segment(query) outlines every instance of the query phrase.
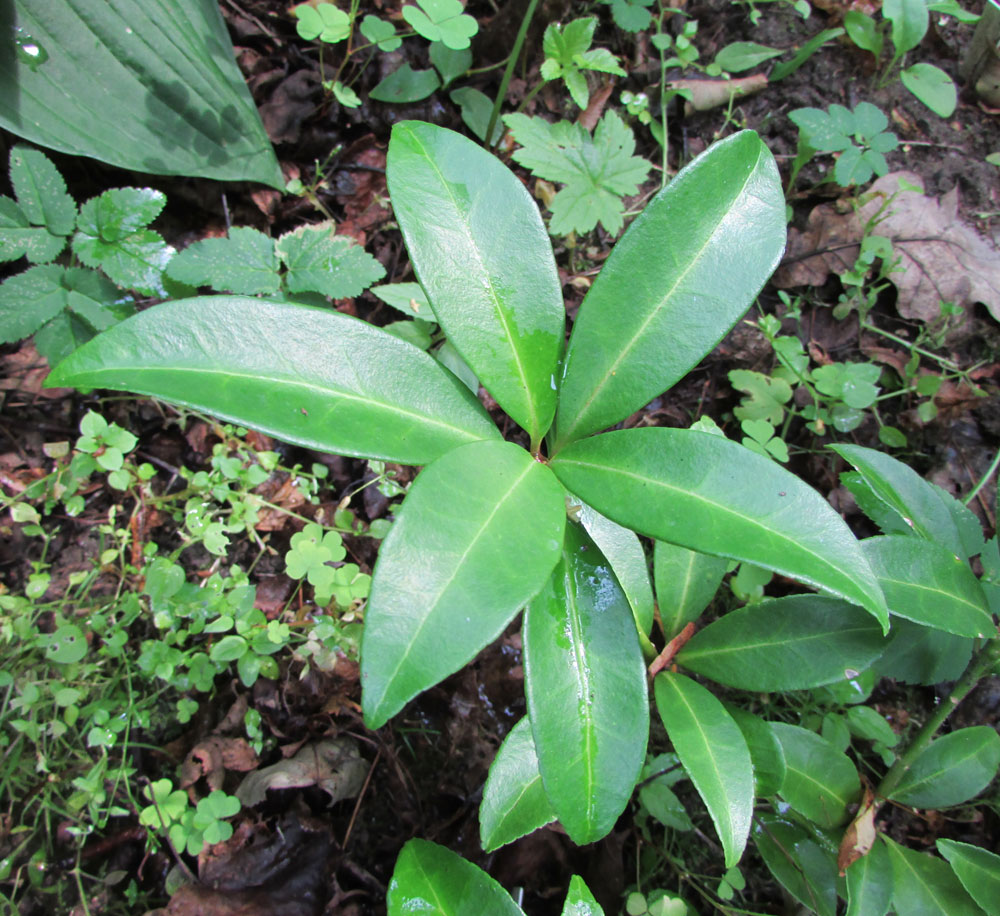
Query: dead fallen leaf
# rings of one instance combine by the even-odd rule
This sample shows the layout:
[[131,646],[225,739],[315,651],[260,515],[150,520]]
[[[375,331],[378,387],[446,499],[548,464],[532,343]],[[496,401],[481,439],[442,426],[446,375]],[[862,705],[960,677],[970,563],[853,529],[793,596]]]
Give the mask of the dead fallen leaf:
[[199,742],[188,754],[181,767],[181,780],[180,785],[182,789],[190,787],[203,777],[211,789],[221,789],[223,784],[226,771],[248,772],[254,769],[259,763],[257,755],[244,738],[228,738],[216,735],[212,735]]
[[330,795],[331,803],[356,796],[360,790],[369,766],[360,756],[357,745],[351,738],[324,739],[304,746],[293,757],[249,774],[235,792],[244,806],[254,806],[264,801],[268,790],[312,786],[317,786]]
[[670,89],[687,91],[692,94],[685,104],[685,112],[704,111],[729,104],[731,100],[743,97],[766,89],[768,84],[767,76],[760,74],[754,74],[746,77],[726,80],[696,79],[680,79],[671,81],[668,85]]
[[869,853],[877,837],[877,831],[874,820],[879,808],[871,791],[866,787],[862,805],[857,815],[845,832],[839,851],[837,861],[839,873],[842,878],[851,864]]

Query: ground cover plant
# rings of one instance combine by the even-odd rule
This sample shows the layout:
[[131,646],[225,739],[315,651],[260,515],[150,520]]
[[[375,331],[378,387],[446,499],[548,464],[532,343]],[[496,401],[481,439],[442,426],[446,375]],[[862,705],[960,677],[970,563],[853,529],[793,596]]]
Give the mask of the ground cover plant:
[[[996,732],[987,698],[997,675],[991,440],[961,440],[957,429],[985,430],[994,393],[991,324],[968,303],[990,300],[990,260],[972,229],[954,237],[976,280],[954,288],[898,215],[935,202],[916,177],[897,172],[929,151],[898,83],[808,77],[852,53],[836,11],[696,2],[683,12],[653,1],[567,8],[557,21],[533,1],[513,20],[456,4],[272,8],[263,0],[237,0],[224,8],[258,100],[269,92],[259,52],[275,41],[301,65],[279,110],[307,112],[302,128],[263,109],[293,195],[228,188],[214,227],[192,227],[190,189],[127,175],[88,184],[73,161],[17,146],[0,241],[11,258],[33,255],[2,287],[5,366],[32,365],[33,344],[15,342],[47,320],[74,331],[46,351],[51,365],[127,311],[139,312],[71,354],[51,377],[86,389],[74,399],[64,394],[10,394],[4,424],[42,415],[44,433],[0,458],[13,579],[0,592],[5,657],[0,889],[13,909],[135,912],[171,895],[171,911],[297,911],[408,912],[435,898],[438,912],[779,912],[993,912]],[[968,17],[951,4],[932,13],[904,63],[952,65],[926,52]],[[55,42],[36,24],[17,33],[23,73],[45,76]],[[117,270],[144,238],[164,253],[148,286]],[[33,314],[20,314],[18,291],[33,270],[51,281]],[[178,408],[99,395],[104,388],[160,393]],[[416,118],[462,125],[516,169],[514,175],[474,141]],[[935,298],[912,319],[913,278],[930,278]],[[779,258],[789,217],[793,245],[772,287],[763,285]],[[92,271],[93,304],[70,281]],[[893,7],[881,12],[889,24],[922,15]],[[508,48],[485,50],[505,20]],[[989,194],[980,194],[978,227],[989,226]],[[783,183],[767,147],[787,156]],[[194,404],[241,427],[200,417]]]

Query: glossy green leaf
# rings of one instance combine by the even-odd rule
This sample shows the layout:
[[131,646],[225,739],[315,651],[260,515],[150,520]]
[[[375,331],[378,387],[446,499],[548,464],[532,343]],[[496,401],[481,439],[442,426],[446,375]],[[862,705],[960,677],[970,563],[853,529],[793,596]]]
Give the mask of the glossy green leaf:
[[795,810],[823,827],[835,827],[845,822],[848,816],[848,806],[857,800],[862,790],[857,771],[851,760],[820,735],[807,729],[784,723],[773,722],[771,727],[782,748],[786,764],[786,776],[779,794]]
[[885,916],[891,904],[893,889],[893,874],[892,865],[885,847],[881,842],[875,842],[870,851],[850,865],[846,870],[848,905],[846,916]]
[[753,835],[755,844],[769,870],[784,888],[811,911],[822,916],[835,916],[837,904],[836,879],[837,875],[835,855],[827,852],[797,824],[764,813],[755,820]]
[[965,890],[961,883],[947,863],[937,857],[911,850],[896,843],[883,834],[881,838],[886,845],[892,865],[894,886],[893,897],[893,910],[906,916],[982,916],[983,912]]
[[933,685],[946,681],[958,679],[967,667],[972,653],[973,639],[960,637],[897,617],[893,619],[888,641],[884,652],[874,665],[880,675],[911,684]]
[[976,726],[957,730],[938,738],[919,754],[889,797],[898,802],[920,808],[936,808],[959,804],[977,795],[992,782],[1000,765],[1000,736],[991,726]]
[[572,444],[551,462],[551,467],[570,490],[616,522],[651,537],[703,552],[745,561],[796,578],[865,607],[887,628],[888,615],[879,586],[858,544],[846,524],[820,495],[778,464],[724,438],[695,430],[644,428],[609,433]]
[[542,588],[561,554],[565,516],[563,491],[547,468],[511,442],[478,442],[449,452],[419,474],[379,552],[366,613],[361,653],[362,706],[368,728],[378,728],[410,699],[463,666],[500,634],[521,608]]
[[913,533],[926,540],[938,542],[956,555],[962,555],[963,543],[950,511],[935,488],[904,463],[882,452],[850,444],[837,444],[830,447],[856,468],[875,496],[898,515]]
[[991,916],[1000,916],[1000,857],[984,849],[967,844],[945,839],[937,839],[936,844],[939,852],[946,858],[965,889],[975,901]]
[[578,846],[596,841],[608,833],[629,801],[643,763],[649,728],[648,705],[645,671],[631,608],[605,557],[580,525],[568,523],[561,557],[548,582],[528,605],[523,626],[526,695],[539,766],[547,795],[559,821]]
[[77,213],[76,204],[67,192],[65,182],[53,163],[40,151],[18,144],[11,151],[9,165],[9,177],[20,207],[30,222],[37,226],[44,226],[52,235],[67,236],[74,230]]
[[75,155],[84,155],[140,172],[257,181],[281,189],[285,184],[272,148],[235,60],[232,43],[215,0],[118,0],[114,3],[96,3],[85,0],[14,0],[4,21],[10,50],[0,62],[0,126],[35,143]]
[[387,179],[393,204],[416,274],[446,335],[499,404],[537,442],[547,430],[555,411],[557,362],[562,348],[565,320],[560,287],[551,246],[537,207],[521,182],[493,156],[471,140],[446,129],[419,122],[402,122],[393,127],[387,162]]
[[460,444],[499,436],[497,430],[467,388],[429,356],[370,325],[334,311],[233,296],[217,296],[171,302],[149,309],[114,327],[75,352],[50,374],[47,384],[133,391],[203,410],[304,446],[338,454],[371,457],[411,464],[424,464]]
[[608,561],[629,602],[639,630],[645,637],[651,632],[654,620],[654,600],[647,559],[644,549],[635,532],[611,521],[586,504],[581,504],[578,519]]
[[741,707],[726,703],[726,708],[742,732],[750,752],[754,773],[755,795],[761,797],[771,797],[779,791],[786,775],[786,766],[782,749],[767,721]]
[[656,705],[669,737],[684,767],[706,805],[723,846],[726,868],[734,866],[742,855],[749,834],[754,794],[754,783],[751,756],[741,730],[718,699],[698,683],[678,673],[663,672],[653,681]]
[[725,574],[728,563],[725,558],[710,555],[661,541],[654,541],[654,577],[658,607],[665,638],[670,639],[679,634],[686,624],[697,619],[712,601]]
[[884,645],[881,629],[868,613],[858,607],[836,599],[807,595],[765,601],[727,613],[694,635],[677,656],[678,664],[722,684],[740,689],[765,692],[813,688],[852,677],[869,666],[882,652]]
[[522,911],[504,889],[483,870],[442,846],[419,839],[412,839],[406,843],[399,855],[387,893],[387,916],[411,916],[414,912],[431,916],[523,916]]
[[744,131],[716,144],[682,170],[646,207],[617,244],[580,307],[564,364],[554,450],[621,420],[672,385],[702,358],[742,315],[777,264],[785,245],[785,207],[779,176],[772,156],[754,132]]
[[866,539],[861,546],[881,586],[891,613],[918,623],[961,636],[982,637],[996,632],[987,600],[977,579],[965,562],[939,544],[913,537],[896,535]]
[[481,845],[485,851],[490,852],[527,834],[553,821],[556,816],[544,791],[529,719],[526,715],[517,723],[504,740],[491,766],[483,791],[483,797],[479,810]]
[[604,916],[604,911],[595,898],[581,877],[574,874],[571,879],[561,916]]

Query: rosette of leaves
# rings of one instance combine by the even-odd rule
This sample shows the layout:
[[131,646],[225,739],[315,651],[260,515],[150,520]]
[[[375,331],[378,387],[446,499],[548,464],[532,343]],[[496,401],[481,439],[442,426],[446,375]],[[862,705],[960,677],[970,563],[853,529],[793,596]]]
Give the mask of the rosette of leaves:
[[[361,656],[362,706],[368,727],[379,728],[416,696],[466,664],[523,612],[528,725],[518,731],[517,756],[501,749],[488,795],[493,820],[483,839],[492,848],[556,817],[578,844],[607,835],[628,802],[645,760],[650,707],[642,647],[652,653],[653,607],[638,533],[694,553],[744,561],[801,581],[826,593],[759,604],[700,655],[716,661],[711,678],[760,690],[813,686],[842,678],[845,666],[865,668],[881,649],[887,613],[880,587],[856,539],[825,499],[777,464],[723,437],[692,429],[643,428],[606,432],[683,377],[743,314],[779,260],[785,241],[785,205],[775,162],[756,134],[745,130],[709,148],[654,197],[613,250],[581,306],[564,354],[565,314],[554,256],[539,211],[521,182],[480,145],[426,122],[402,122],[394,127],[386,162],[389,191],[417,279],[447,339],[522,433],[508,442],[462,381],[421,350],[340,312],[231,296],[207,297],[159,305],[112,329],[56,367],[48,384],[124,388],[194,406],[303,445],[343,454],[422,465],[380,550],[367,603]],[[679,758],[710,811],[730,866],[738,860],[750,833],[754,786],[750,749],[734,718],[708,688],[677,672],[656,676],[656,702]],[[808,666],[795,662],[806,645],[802,631],[824,630]],[[758,646],[777,619],[790,635],[768,651]],[[692,652],[690,671],[706,670]]]
[[597,22],[597,17],[588,17],[571,21],[564,26],[552,22],[547,28],[543,37],[543,50],[545,57],[540,72],[543,79],[547,81],[562,79],[573,100],[580,108],[585,109],[589,102],[589,91],[585,71],[596,71],[621,76],[627,75],[611,52],[606,49],[591,49]]

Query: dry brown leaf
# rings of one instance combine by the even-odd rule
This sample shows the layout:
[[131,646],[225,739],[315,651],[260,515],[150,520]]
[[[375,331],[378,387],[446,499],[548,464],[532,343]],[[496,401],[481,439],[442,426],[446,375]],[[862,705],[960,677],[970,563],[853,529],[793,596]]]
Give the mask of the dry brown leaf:
[[876,215],[885,200],[896,193],[885,217],[873,228],[873,234],[891,239],[902,270],[889,276],[899,291],[897,309],[902,316],[926,321],[938,317],[940,301],[952,302],[963,308],[974,302],[981,302],[1000,321],[1000,250],[959,219],[957,187],[938,200],[914,191],[898,191],[900,180],[919,186],[922,180],[913,172],[895,172],[878,179],[865,196],[868,201],[855,213],[839,213],[833,205],[822,204],[811,213],[805,233],[790,231],[787,256],[774,281],[779,287],[822,284],[831,270],[838,273],[854,264],[865,224]]
[[860,811],[845,832],[839,851],[837,862],[840,876],[844,876],[846,870],[851,864],[869,853],[877,837],[877,831],[874,820],[879,808],[870,789],[866,789]]
[[767,88],[768,82],[767,77],[761,73],[744,77],[726,80],[696,79],[680,79],[671,81],[668,85],[670,89],[687,91],[692,94],[685,104],[685,111],[689,113],[696,111],[706,111],[716,107],[728,105],[733,99],[740,98]]
[[253,806],[264,801],[268,790],[311,786],[317,786],[329,794],[332,802],[358,795],[369,766],[360,756],[356,743],[351,738],[325,739],[305,745],[291,758],[248,774],[235,793],[244,806]]
[[222,789],[226,770],[245,772],[253,770],[259,763],[257,755],[244,738],[229,738],[213,735],[199,742],[190,752],[181,767],[181,788],[187,788],[193,785],[203,776],[211,789]]

